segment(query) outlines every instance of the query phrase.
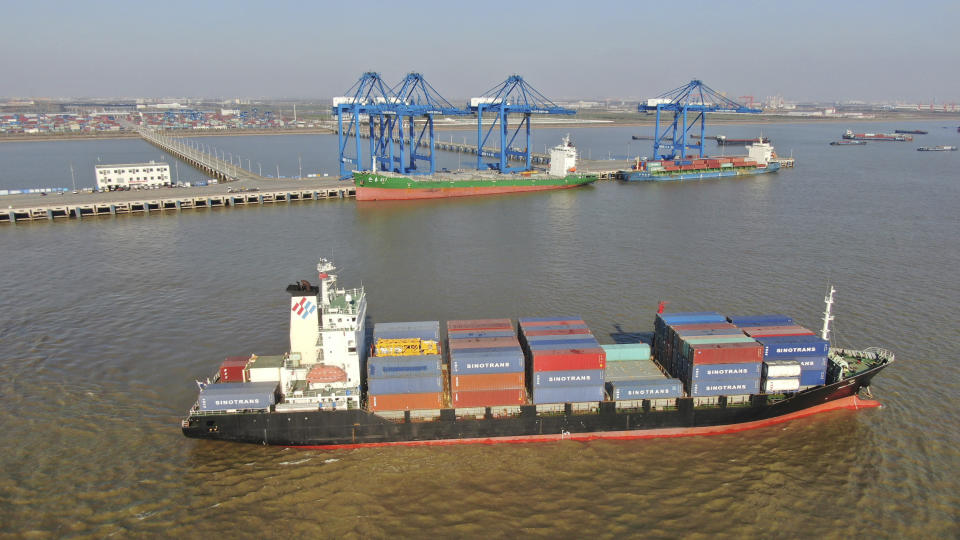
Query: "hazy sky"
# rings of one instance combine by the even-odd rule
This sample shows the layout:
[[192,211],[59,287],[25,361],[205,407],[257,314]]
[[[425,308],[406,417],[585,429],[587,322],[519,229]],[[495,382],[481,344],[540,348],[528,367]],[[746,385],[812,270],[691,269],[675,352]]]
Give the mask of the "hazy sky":
[[636,99],[654,96],[698,78],[733,97],[782,95],[789,100],[890,100],[960,102],[960,1],[669,1],[565,1],[541,2],[486,0],[464,2],[344,0],[336,2],[242,1],[1,1],[0,96],[158,96],[327,98],[344,93],[364,71],[378,71],[392,85],[410,71],[419,71],[446,98],[457,101],[482,93],[516,72],[551,99],[624,97]]

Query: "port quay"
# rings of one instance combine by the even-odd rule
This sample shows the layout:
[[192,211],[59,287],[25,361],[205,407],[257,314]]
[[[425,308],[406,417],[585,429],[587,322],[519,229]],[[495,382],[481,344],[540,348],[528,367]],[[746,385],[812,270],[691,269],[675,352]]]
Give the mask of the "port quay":
[[[229,208],[310,201],[347,199],[356,197],[356,187],[353,181],[330,178],[277,179],[264,177],[222,159],[180,139],[155,130],[141,129],[137,132],[147,142],[200,170],[219,183],[209,185],[148,190],[43,194],[36,193],[7,196],[3,200],[9,207],[0,210],[0,225],[43,221],[52,222],[124,215],[145,215],[217,208]],[[598,175],[598,180],[614,180],[618,170],[629,167],[629,161],[584,161],[581,170],[588,170]],[[476,145],[436,141],[437,150],[476,153]],[[534,162],[548,161],[546,155],[535,154]]]
[[327,178],[285,179],[265,178],[216,157],[180,140],[152,130],[141,129],[139,133],[144,140],[199,169],[220,183],[207,186],[161,188],[154,190],[90,193],[32,194],[18,195],[7,203],[8,208],[0,211],[0,223],[12,224],[35,221],[54,221],[134,214],[147,215],[157,212],[180,212],[184,210],[222,208],[352,198],[357,194],[353,182]]

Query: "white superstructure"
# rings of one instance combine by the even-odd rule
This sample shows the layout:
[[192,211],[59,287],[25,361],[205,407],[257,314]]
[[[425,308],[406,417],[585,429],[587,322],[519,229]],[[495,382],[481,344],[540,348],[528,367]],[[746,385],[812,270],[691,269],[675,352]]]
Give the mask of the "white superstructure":
[[98,189],[102,191],[113,190],[120,188],[141,189],[171,185],[170,168],[168,163],[151,161],[147,163],[129,164],[95,165],[95,176]]
[[289,362],[287,377],[282,382],[286,403],[298,404],[308,408],[347,407],[359,407],[360,401],[361,375],[367,349],[365,321],[366,313],[366,298],[363,288],[341,289],[336,286],[335,266],[325,258],[317,266],[319,286],[315,287],[305,282],[287,289],[291,294],[290,329],[290,358],[299,357],[299,362]]
[[570,141],[569,134],[563,138],[562,143],[550,149],[550,165],[549,174],[552,176],[564,177],[576,171],[577,155],[576,149]]
[[762,138],[758,138],[758,141],[746,147],[748,154],[748,159],[754,160],[759,164],[768,164],[775,156],[774,151],[774,147],[768,143],[762,142]]

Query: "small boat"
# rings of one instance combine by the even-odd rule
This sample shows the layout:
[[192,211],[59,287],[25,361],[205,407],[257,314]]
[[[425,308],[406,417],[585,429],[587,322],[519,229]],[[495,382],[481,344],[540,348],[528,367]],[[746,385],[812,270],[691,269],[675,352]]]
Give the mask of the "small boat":
[[918,151],[956,151],[958,146],[944,145],[938,145],[940,146],[922,147],[917,148]]
[[868,143],[863,140],[858,140],[847,139],[839,141],[832,141],[828,144],[833,145],[865,145]]

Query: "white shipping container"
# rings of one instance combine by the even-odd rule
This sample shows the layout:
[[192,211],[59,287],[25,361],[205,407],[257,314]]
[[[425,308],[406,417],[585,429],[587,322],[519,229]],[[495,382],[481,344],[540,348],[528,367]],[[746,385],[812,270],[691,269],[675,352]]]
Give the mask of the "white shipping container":
[[768,378],[764,384],[764,392],[769,393],[798,391],[800,386],[800,382],[799,378]]
[[765,372],[767,377],[772,378],[800,377],[801,373],[801,367],[798,361],[766,361],[764,366]]

